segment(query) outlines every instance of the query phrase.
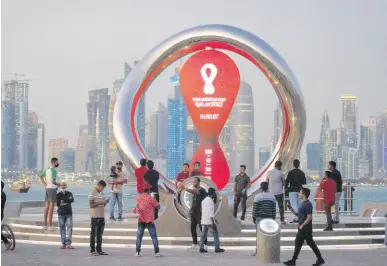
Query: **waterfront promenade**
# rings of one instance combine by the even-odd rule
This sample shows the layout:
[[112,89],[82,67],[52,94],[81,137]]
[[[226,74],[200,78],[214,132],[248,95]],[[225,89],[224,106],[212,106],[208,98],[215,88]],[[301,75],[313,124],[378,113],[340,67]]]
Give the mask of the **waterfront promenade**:
[[[133,249],[125,249],[105,248],[105,251],[109,253],[109,256],[103,256],[93,257],[89,255],[89,249],[86,247],[77,247],[73,250],[60,250],[58,245],[39,245],[17,244],[15,251],[4,251],[4,247],[2,247],[1,265],[5,266],[14,265],[35,265],[44,266],[59,265],[64,266],[71,265],[100,266],[114,266],[118,265],[133,266],[149,265],[166,266],[182,265],[187,266],[195,265],[216,266],[229,266],[241,265],[245,266],[256,265],[281,265],[283,264],[258,264],[255,259],[249,252],[239,251],[227,251],[223,254],[217,254],[213,253],[201,254],[195,251],[177,250],[170,249],[162,251],[165,257],[155,258],[151,249],[145,249],[142,254],[142,257],[135,258]],[[360,250],[341,250],[337,251],[323,250],[322,253],[326,261],[326,266],[382,266],[386,265],[387,257],[387,248],[378,248],[380,249]],[[311,265],[316,261],[313,252],[305,249],[301,253],[296,265]],[[292,251],[281,251],[281,261],[285,261],[291,257]]]

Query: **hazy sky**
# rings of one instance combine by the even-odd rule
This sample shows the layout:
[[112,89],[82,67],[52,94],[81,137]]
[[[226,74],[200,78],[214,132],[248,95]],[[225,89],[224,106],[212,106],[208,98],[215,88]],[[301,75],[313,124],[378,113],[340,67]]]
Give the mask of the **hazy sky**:
[[[86,123],[86,103],[88,99],[87,90],[105,87],[111,88],[114,80],[123,76],[123,63],[140,59],[159,42],[180,31],[198,25],[216,23],[237,26],[260,36],[282,55],[294,72],[301,86],[306,103],[308,120],[306,142],[317,141],[324,108],[328,108],[332,126],[337,126],[341,117],[340,94],[353,93],[358,96],[358,122],[370,116],[380,114],[387,105],[387,0],[354,1],[273,1],[197,0],[193,1],[157,0],[149,1],[111,0],[107,1],[89,0],[68,0],[64,1],[44,0],[2,0],[2,73],[23,73],[31,79],[30,100],[30,109],[38,112],[46,126],[48,138],[68,137],[72,146],[76,145],[78,126]],[[243,77],[254,88],[256,147],[268,145],[273,132],[273,113],[277,100],[273,90],[260,72],[244,59],[236,58]],[[147,99],[147,114],[156,107],[160,98],[164,104],[172,89],[169,79],[174,70],[170,66],[148,90]]]

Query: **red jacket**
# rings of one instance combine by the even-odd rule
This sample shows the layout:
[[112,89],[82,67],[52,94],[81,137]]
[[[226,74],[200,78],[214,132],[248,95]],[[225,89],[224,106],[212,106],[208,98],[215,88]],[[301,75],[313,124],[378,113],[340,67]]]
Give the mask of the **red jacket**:
[[185,173],[184,172],[180,172],[177,176],[176,178],[176,182],[181,182],[188,178],[189,176],[189,172]]
[[334,180],[330,178],[326,178],[321,182],[320,187],[323,191],[323,193],[324,203],[329,204],[334,204],[335,202],[335,194],[337,190],[337,186],[335,181]]
[[142,166],[136,169],[135,168],[135,172],[137,187],[137,191],[138,193],[142,193],[143,192],[144,176],[148,169],[146,166]]

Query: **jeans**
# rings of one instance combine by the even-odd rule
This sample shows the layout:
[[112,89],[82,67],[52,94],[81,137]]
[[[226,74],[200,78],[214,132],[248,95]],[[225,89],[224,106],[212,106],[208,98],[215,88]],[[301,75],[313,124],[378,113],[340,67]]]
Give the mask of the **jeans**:
[[340,203],[340,199],[342,192],[336,192],[335,195],[335,202],[334,207],[335,205],[334,216],[334,221],[338,222],[339,220]]
[[302,246],[304,242],[305,241],[313,251],[318,259],[322,259],[321,253],[320,252],[318,248],[313,239],[313,235],[312,228],[303,228],[302,230],[298,230],[295,241],[295,247],[294,254],[292,260],[296,261],[301,250]]
[[116,193],[112,193],[111,199],[110,212],[110,217],[114,217],[114,211],[116,202],[117,202],[118,208],[118,217],[121,218],[122,218],[123,202],[123,194]]
[[280,195],[275,195],[276,200],[278,204],[280,215],[280,220],[283,221],[284,221],[284,194],[278,194]]
[[58,215],[58,220],[60,228],[60,232],[62,245],[71,245],[72,241],[72,232],[73,226],[72,219],[72,215],[68,214],[69,215]]
[[324,205],[327,221],[328,226],[331,227],[333,225],[332,214],[332,208],[333,204],[331,203],[325,203],[324,201]]
[[237,217],[237,213],[240,202],[241,204],[242,212],[242,216],[240,217],[244,218],[246,213],[246,206],[247,196],[245,195],[238,195],[235,197],[234,206],[234,211],[233,213],[234,217]]
[[202,225],[202,231],[200,241],[200,249],[203,250],[205,242],[207,242],[207,237],[209,229],[211,228],[214,239],[214,242],[215,250],[219,250],[220,249],[220,245],[219,234],[216,226],[215,228],[211,225]]
[[[157,208],[154,209],[155,217],[154,215],[155,219],[154,217],[155,221],[158,217],[158,215],[159,209]],[[154,194],[155,201],[156,200],[159,204],[159,194],[157,193],[158,194]]]
[[[191,233],[194,246],[195,245],[199,244],[198,243],[197,237],[198,239],[197,232],[197,227],[198,225],[201,232],[202,230],[201,222],[199,218],[192,214],[191,213],[191,218],[190,216],[191,222]],[[207,238],[205,238],[204,243],[205,244],[207,245]]]
[[[299,193],[297,192],[289,192],[289,196],[290,204],[296,213],[298,213],[298,209],[301,202],[300,198],[299,197]],[[296,221],[298,220],[298,216],[295,215],[294,218],[295,222]]]
[[[102,238],[104,230],[105,224],[105,219],[103,218],[91,218],[91,224],[90,243],[90,248],[91,252],[95,252],[96,251],[98,252],[102,252]],[[96,248],[95,245],[95,238],[97,242]]]
[[144,232],[144,231],[146,227],[151,237],[153,244],[155,253],[159,253],[159,249],[157,235],[155,224],[153,223],[138,222],[137,236],[136,243],[136,252],[140,252],[141,250],[141,245]]

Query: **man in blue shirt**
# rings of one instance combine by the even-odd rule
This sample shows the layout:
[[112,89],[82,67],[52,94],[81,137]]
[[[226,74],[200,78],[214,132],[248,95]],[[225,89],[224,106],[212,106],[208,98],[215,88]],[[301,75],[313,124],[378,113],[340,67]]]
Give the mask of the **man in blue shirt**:
[[298,213],[295,212],[293,208],[290,205],[289,208],[294,214],[298,216],[298,232],[296,236],[295,243],[295,248],[293,258],[290,260],[283,263],[286,265],[296,265],[296,261],[303,245],[305,240],[315,254],[317,258],[316,263],[312,266],[321,266],[325,263],[318,248],[313,239],[312,230],[312,217],[313,207],[311,203],[308,199],[311,191],[307,188],[302,188],[299,194],[302,201],[298,209]]

